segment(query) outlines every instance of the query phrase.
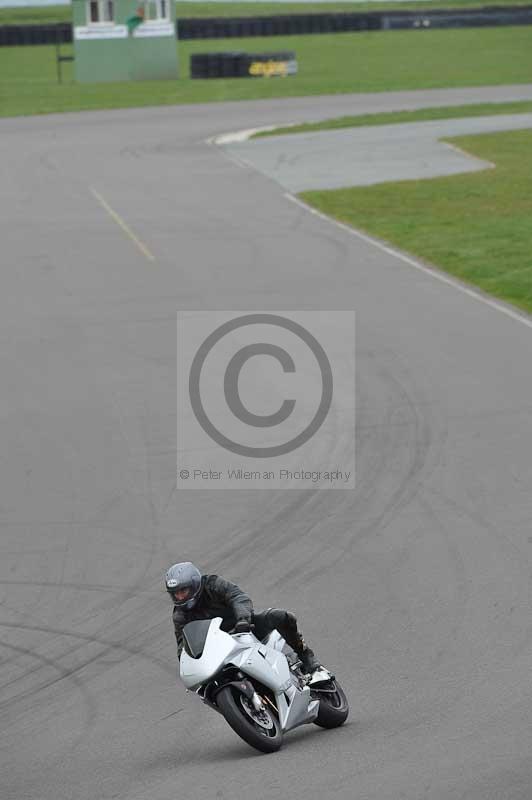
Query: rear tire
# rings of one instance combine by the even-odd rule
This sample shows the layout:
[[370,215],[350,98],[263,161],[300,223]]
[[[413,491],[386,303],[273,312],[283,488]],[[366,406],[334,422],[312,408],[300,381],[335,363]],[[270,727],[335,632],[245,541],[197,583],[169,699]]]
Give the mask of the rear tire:
[[347,719],[349,712],[349,705],[345,693],[340,685],[335,681],[333,681],[334,691],[323,692],[317,691],[313,692],[313,697],[319,701],[319,712],[313,723],[325,729],[332,729],[341,726]]
[[275,713],[267,707],[263,712],[268,721],[269,728],[259,725],[245,709],[245,702],[249,703],[246,697],[234,687],[227,686],[216,694],[216,703],[231,728],[247,743],[261,752],[270,753],[279,750],[282,744],[283,736],[279,721]]

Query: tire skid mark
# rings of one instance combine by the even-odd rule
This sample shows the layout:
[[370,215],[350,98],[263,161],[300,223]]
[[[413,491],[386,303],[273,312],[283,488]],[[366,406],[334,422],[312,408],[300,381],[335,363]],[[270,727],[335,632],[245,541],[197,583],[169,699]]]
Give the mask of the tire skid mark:
[[[96,636],[42,626],[24,625],[13,623],[0,622],[0,627],[18,630],[24,630],[70,637],[81,640],[85,643],[98,644],[104,647],[102,651],[88,658],[72,669],[59,668],[62,670],[60,677],[44,682],[40,685],[24,691],[4,701],[0,701],[0,708],[6,708],[19,701],[28,698],[53,685],[78,673],[87,666],[101,659],[110,653],[117,650],[126,653],[130,656],[143,657],[166,672],[173,675],[174,671],[168,661],[164,661],[156,656],[147,653],[142,649],[129,646],[125,642],[114,642],[103,639]],[[62,654],[61,659],[71,655],[84,645],[80,645]],[[15,680],[22,679],[26,675],[20,675]],[[135,633],[130,639],[140,634]],[[150,632],[154,627],[150,627]]]
[[41,654],[32,649],[11,644],[3,641],[0,646],[8,648],[15,652],[35,659],[46,666],[56,670],[59,674],[59,680],[65,679],[71,681],[83,698],[85,711],[85,720],[82,731],[73,739],[69,746],[69,751],[75,748],[87,729],[93,725],[96,719],[96,701],[84,682],[76,675],[72,672],[66,669],[56,660]]
[[[428,412],[433,407],[421,397],[421,402],[414,401],[404,384],[385,365],[377,368],[376,373],[387,388],[388,399],[386,417],[375,432],[379,434],[379,443],[371,448],[372,458],[376,453],[377,459],[374,468],[366,473],[361,463],[371,443],[361,451],[359,442],[357,446],[357,483],[351,503],[354,523],[351,534],[347,528],[343,543],[335,538],[334,556],[330,557],[330,550],[327,540],[304,561],[300,559],[298,568],[292,574],[310,580],[319,576],[323,568],[323,561],[317,566],[312,567],[318,557],[327,559],[327,567],[332,568],[345,560],[352,552],[354,546],[378,533],[382,533],[393,520],[397,514],[416,498],[422,486],[421,475],[426,479],[437,466],[446,436],[446,429],[440,430],[436,438]],[[371,514],[371,498],[376,496],[379,484],[377,478],[389,469],[389,458],[394,449],[405,444],[393,437],[386,443],[386,434],[399,428],[412,431],[408,444],[408,463],[402,470],[397,484],[390,497],[383,503],[379,503],[376,510]],[[370,518],[357,524],[357,508],[370,506]],[[399,407],[406,410],[407,417],[399,427],[393,417]],[[357,441],[360,431],[357,425]],[[432,458],[428,462],[429,452]]]
[[[123,585],[103,584],[92,584],[63,581],[38,581],[31,579],[31,586],[38,586],[63,589],[71,589],[77,591],[103,592],[120,593],[126,591],[130,592],[130,588]],[[143,589],[139,588],[134,590],[132,596],[136,597],[143,595],[160,596],[161,592],[154,589]],[[27,586],[28,580],[4,579],[0,578],[0,585],[18,585]]]

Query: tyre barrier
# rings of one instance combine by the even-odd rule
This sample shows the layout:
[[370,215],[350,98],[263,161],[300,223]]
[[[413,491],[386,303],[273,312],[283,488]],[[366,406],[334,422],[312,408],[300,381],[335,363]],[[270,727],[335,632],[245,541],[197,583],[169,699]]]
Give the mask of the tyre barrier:
[[235,52],[201,53],[190,55],[190,76],[194,79],[227,78],[284,77],[297,73],[297,62],[294,50],[278,52],[258,53]]
[[6,25],[0,26],[0,46],[46,45],[59,43],[60,44],[72,42],[72,27],[70,23],[63,23],[37,24]]
[[381,26],[380,15],[375,13],[322,13],[315,14],[278,15],[265,17],[219,18],[188,18],[178,21],[178,38],[182,40],[194,39],[255,37],[328,33],[379,30]]
[[265,17],[219,18],[187,18],[178,21],[178,39],[183,40],[189,39],[230,38],[265,36],[313,34],[435,27],[442,28],[518,25],[532,24],[532,5],[526,6],[491,6],[473,9],[443,9],[407,11],[385,11],[366,13],[360,12],[280,15]]
[[456,10],[436,9],[430,12],[416,11],[402,12],[398,11],[386,12],[382,18],[382,30],[393,30],[437,28],[442,29],[472,27],[485,27],[515,25],[532,25],[532,6],[522,7],[487,7],[482,9]]
[[[524,6],[490,6],[473,9],[443,9],[407,11],[395,11],[305,14],[280,15],[265,17],[217,18],[186,18],[176,22],[176,35],[179,40],[256,37],[384,30],[497,26],[532,24],[532,5]],[[12,46],[65,43],[72,42],[72,27],[70,23],[8,25],[0,26],[0,46]]]

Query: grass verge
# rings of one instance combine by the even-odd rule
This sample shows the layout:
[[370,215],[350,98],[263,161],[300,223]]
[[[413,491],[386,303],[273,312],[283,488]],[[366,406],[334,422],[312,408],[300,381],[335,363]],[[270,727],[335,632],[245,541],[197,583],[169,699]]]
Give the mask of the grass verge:
[[249,138],[261,138],[270,136],[312,132],[337,129],[433,120],[505,114],[522,113],[532,111],[532,101],[516,101],[504,103],[488,103],[418,109],[413,111],[385,112],[344,117],[331,119],[315,123],[307,123],[279,128],[254,134]]
[[492,294],[532,314],[532,142],[532,130],[518,131],[453,138],[448,140],[476,156],[496,164],[496,168],[478,173],[416,181],[407,181],[329,191],[307,192],[301,194],[303,200],[328,215],[385,240]]
[[[55,51],[52,46],[0,48],[0,116],[8,116],[67,111],[181,104],[188,103],[412,89],[528,83],[532,71],[532,26],[517,27],[358,33],[180,42],[178,46],[181,78],[171,81],[152,81],[123,83],[77,84],[72,81],[72,64],[64,65],[65,84],[56,83]],[[270,49],[295,49],[299,65],[299,74],[286,78],[189,80],[189,57],[194,52],[233,50],[261,51]]]
[[[510,5],[529,5],[529,3],[512,0],[451,0],[430,0],[415,2],[399,0],[399,2],[371,2],[351,3],[347,2],[309,3],[228,2],[227,3],[189,2],[176,2],[177,18],[261,16],[288,14],[329,13],[340,12],[347,13],[373,11],[392,9],[396,10],[403,9],[420,10],[424,8],[472,8],[493,5],[501,6]],[[9,24],[49,23],[71,21],[71,10],[69,5],[57,5],[53,6],[19,8],[11,7],[0,9],[0,25]]]

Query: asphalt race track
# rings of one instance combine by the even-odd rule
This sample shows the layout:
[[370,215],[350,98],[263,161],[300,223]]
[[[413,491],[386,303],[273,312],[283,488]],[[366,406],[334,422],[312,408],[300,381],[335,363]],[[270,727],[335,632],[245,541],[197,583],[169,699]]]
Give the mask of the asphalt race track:
[[[532,87],[502,87],[149,109],[5,120],[0,123],[2,269],[0,275],[1,394],[0,399],[0,689],[1,800],[172,800],[176,798],[398,800],[529,800],[532,795],[532,652],[530,562],[532,551],[532,327],[529,319],[505,313],[290,202],[277,182],[231,160],[206,138],[242,128],[376,110],[531,97]],[[176,491],[176,309],[355,309],[357,313],[357,487],[355,491]],[[351,716],[346,727],[329,733],[310,725],[288,735],[281,753],[261,757],[239,740],[224,722],[176,685],[175,643],[161,574],[168,565],[186,557],[249,588],[258,607],[278,605],[294,609],[319,656],[336,671],[351,699]]]
[[365,185],[384,182],[418,179],[482,170],[491,167],[490,163],[474,157],[442,140],[455,136],[510,130],[520,130],[532,127],[532,114],[514,114],[360,127],[268,137],[230,144],[227,148],[230,154],[276,180],[291,192]]

